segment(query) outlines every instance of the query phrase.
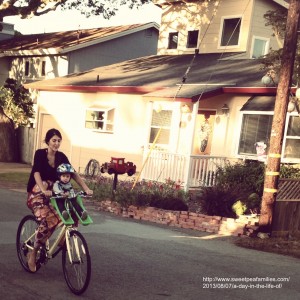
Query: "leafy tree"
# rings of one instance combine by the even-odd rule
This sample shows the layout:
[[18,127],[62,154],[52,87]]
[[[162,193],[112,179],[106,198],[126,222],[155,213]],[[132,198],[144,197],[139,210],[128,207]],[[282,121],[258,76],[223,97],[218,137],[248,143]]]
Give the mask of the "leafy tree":
[[[267,11],[264,15],[266,22],[265,26],[272,26],[273,31],[273,35],[277,38],[278,42],[283,41],[285,34],[287,16],[288,10],[281,8],[274,11]],[[261,62],[263,66],[263,69],[270,70],[274,70],[278,76],[280,72],[281,63],[282,49],[281,47],[279,50],[275,50],[271,49],[271,51],[265,56],[261,58]],[[293,83],[298,85],[300,76],[300,43],[298,38],[298,45],[295,58],[294,66]],[[283,47],[283,43],[281,46]]]
[[8,78],[5,82],[4,86],[0,88],[0,106],[2,109],[4,114],[13,121],[15,127],[22,125],[27,125],[31,117],[33,117],[34,112],[33,109],[33,104],[32,100],[30,96],[29,90],[25,89],[22,85],[18,84],[16,80]]
[[108,19],[116,14],[120,6],[126,5],[130,8],[138,7],[144,4],[152,2],[150,0],[0,0],[0,21],[2,21],[4,17],[11,16],[19,16],[22,18],[29,18],[33,16],[40,16],[45,14],[51,11],[55,11],[59,6],[62,10],[71,9],[75,9],[80,11],[80,12],[88,17],[92,15],[98,16],[102,15],[106,19]]
[[30,97],[30,92],[21,85],[17,84],[16,80],[12,79],[7,79],[4,86],[0,87],[0,138],[1,142],[0,153],[0,161],[4,161],[8,162],[17,161],[18,157],[18,144],[16,134],[16,127],[30,123],[29,122],[29,118],[33,117],[33,103]]

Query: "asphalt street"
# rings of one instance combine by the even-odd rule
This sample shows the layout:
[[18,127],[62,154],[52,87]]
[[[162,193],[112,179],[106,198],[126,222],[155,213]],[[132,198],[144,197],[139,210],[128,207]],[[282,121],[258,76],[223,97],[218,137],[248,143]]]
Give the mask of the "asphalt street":
[[[234,299],[253,300],[262,299],[283,300],[300,300],[300,261],[294,258],[236,247],[232,242],[232,238],[225,237],[187,230],[182,230],[154,224],[126,219],[109,214],[96,211],[92,206],[87,206],[94,221],[92,225],[80,228],[87,240],[92,258],[92,277],[89,289],[79,298],[101,300],[157,300],[161,299],[184,300],[215,299]],[[35,274],[29,274],[22,269],[17,258],[15,240],[18,223],[23,216],[29,212],[25,204],[26,193],[0,189],[0,226],[1,230],[0,241],[0,276],[1,280],[0,295],[2,299],[24,300],[35,299],[79,299],[68,290],[63,276],[61,264],[61,254],[52,260]]]

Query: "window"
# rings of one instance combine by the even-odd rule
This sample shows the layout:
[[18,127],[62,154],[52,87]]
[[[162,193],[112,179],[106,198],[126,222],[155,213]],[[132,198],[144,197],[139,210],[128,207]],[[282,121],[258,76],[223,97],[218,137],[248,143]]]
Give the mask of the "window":
[[171,32],[173,33],[169,33],[169,36],[168,49],[177,49],[178,43],[178,32]]
[[46,61],[41,61],[41,67],[40,74],[43,78],[46,74]]
[[272,125],[273,115],[256,114],[250,114],[244,113],[242,120],[242,125],[239,142],[238,153],[240,155],[257,155],[256,150],[255,143],[263,141],[269,146],[269,141],[271,130]]
[[158,144],[162,144],[167,145],[169,144],[172,115],[172,111],[170,110],[162,110],[159,112],[155,112],[157,111],[153,110],[151,126],[149,143],[153,143],[160,129],[161,128],[162,128],[159,136],[156,142]]
[[291,159],[291,158],[299,160],[300,158],[300,118],[298,115],[296,116],[289,115],[287,119],[287,125],[285,138],[284,143],[284,149],[283,158],[286,158]]
[[94,108],[90,108],[86,110],[85,121],[85,128],[92,129],[99,131],[108,132],[113,132],[114,126],[114,114],[115,110],[114,108],[102,109]]
[[268,52],[269,44],[269,40],[267,39],[256,37],[254,37],[252,43],[251,58],[258,58],[262,56],[267,54]]
[[44,77],[46,76],[46,60],[39,58],[33,58],[31,59],[26,59],[25,62],[25,72],[24,70],[25,77],[32,79]]
[[31,62],[27,61],[25,63],[25,76],[28,77],[30,73],[30,63]]
[[188,31],[187,44],[187,48],[197,48],[198,40],[199,30],[194,30],[192,31]]
[[223,20],[222,33],[220,46],[234,46],[238,45],[239,41],[241,22],[241,18],[227,18]]

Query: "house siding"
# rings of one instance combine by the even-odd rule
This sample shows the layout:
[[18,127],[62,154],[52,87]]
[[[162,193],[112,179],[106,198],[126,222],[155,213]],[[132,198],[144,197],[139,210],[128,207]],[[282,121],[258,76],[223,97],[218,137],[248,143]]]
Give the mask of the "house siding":
[[[143,156],[143,150],[148,134],[148,130],[145,125],[145,120],[148,113],[148,106],[141,96],[135,95],[130,95],[110,93],[99,93],[87,94],[75,93],[53,92],[41,92],[39,100],[39,120],[43,114],[50,114],[54,119],[63,136],[63,142],[65,138],[70,142],[70,151],[66,150],[72,163],[77,170],[83,171],[85,167],[90,159],[95,159],[102,163],[110,160],[112,156],[119,157],[125,157],[126,161],[132,161],[136,164],[138,168],[141,168]],[[113,133],[106,133],[94,131],[85,128],[85,109],[91,107],[101,107],[103,106],[115,107],[115,120]],[[37,147],[42,146],[44,137],[45,129],[43,123],[38,129],[38,135]]]
[[264,2],[266,1],[260,0],[255,0],[255,3],[253,11],[253,23],[251,31],[251,34],[250,39],[251,37],[250,44],[252,41],[252,37],[255,36],[269,38],[270,40],[269,48],[275,50],[282,48],[283,44],[283,40],[278,40],[277,38],[273,36],[274,33],[271,26],[266,26],[266,21],[263,16],[269,10],[275,10],[282,7],[274,3],[275,2],[269,3]]
[[[78,72],[82,72],[97,67],[112,64],[126,60],[137,58],[142,56],[155,55],[157,52],[158,31],[152,27],[151,29],[138,32],[122,37],[78,50],[69,53],[69,74]],[[151,36],[148,36],[149,30],[151,30]]]
[[[65,56],[32,56],[30,57],[24,57],[6,58],[6,61],[10,61],[10,68],[8,72],[9,77],[17,80],[22,83],[27,82],[27,83],[34,80],[50,79],[53,78],[68,75],[68,62]],[[46,77],[41,77],[37,75],[37,62],[45,59],[46,63]],[[25,77],[25,61],[29,60],[33,63],[36,73],[28,77]]]
[[[213,2],[209,3],[207,8],[205,3],[186,3],[185,7],[180,4],[173,4],[164,9],[162,16],[162,22],[159,39],[158,48],[158,54],[177,54],[193,52],[194,51],[186,48],[186,39],[188,30],[195,29],[200,29],[200,34],[199,41],[201,41],[200,49],[200,53],[211,53],[239,51],[246,51],[248,37],[251,24],[251,16],[253,1],[245,0],[225,0],[221,5],[213,19],[211,24],[209,25],[214,9]],[[219,49],[220,26],[222,17],[238,16],[242,17],[241,31],[239,45],[240,46],[228,49]],[[179,38],[178,49],[167,49],[168,37],[169,32],[179,32]]]
[[4,58],[0,58],[0,67],[1,65],[0,72],[0,85],[3,85],[5,81],[8,77],[7,75],[9,70],[10,64],[8,60]]

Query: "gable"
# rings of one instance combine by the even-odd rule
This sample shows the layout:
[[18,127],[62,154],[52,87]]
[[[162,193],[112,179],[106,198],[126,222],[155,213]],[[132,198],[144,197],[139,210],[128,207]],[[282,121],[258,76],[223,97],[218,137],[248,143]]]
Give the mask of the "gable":
[[151,22],[152,23],[127,25],[120,26],[75,30],[50,33],[14,36],[14,38],[0,42],[0,48],[3,52],[2,56],[18,55],[34,53],[39,55],[48,53],[57,54],[62,54],[71,51],[107,41],[131,34],[138,31],[146,30],[152,28],[157,31],[159,30],[159,26],[155,23]]

